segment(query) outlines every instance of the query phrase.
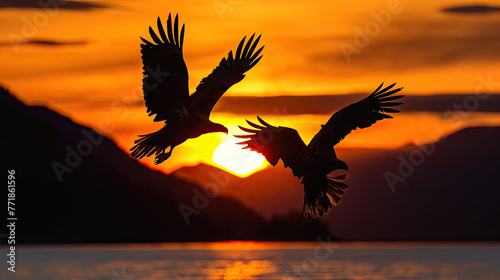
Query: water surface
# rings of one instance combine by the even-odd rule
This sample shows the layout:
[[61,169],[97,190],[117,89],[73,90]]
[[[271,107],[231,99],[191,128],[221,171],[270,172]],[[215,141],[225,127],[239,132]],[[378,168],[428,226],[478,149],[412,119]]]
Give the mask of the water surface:
[[342,279],[377,280],[381,279],[402,280],[420,279],[439,280],[500,280],[500,243],[326,243],[320,242],[302,243],[250,242],[218,242],[207,243],[81,245],[21,246],[17,251],[16,273],[8,272],[5,263],[0,273],[0,279],[66,280],[71,279],[146,280],[163,279]]

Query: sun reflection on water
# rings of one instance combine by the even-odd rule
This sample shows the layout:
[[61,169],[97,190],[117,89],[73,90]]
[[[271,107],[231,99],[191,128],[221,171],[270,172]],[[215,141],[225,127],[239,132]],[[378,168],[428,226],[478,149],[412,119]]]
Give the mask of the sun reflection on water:
[[225,267],[218,267],[211,270],[209,275],[206,279],[215,280],[230,280],[245,279],[249,279],[260,276],[269,274],[277,271],[277,267],[269,261],[265,260],[261,261],[253,260],[251,261],[235,261],[231,263]]
[[202,279],[234,280],[239,279],[344,279],[371,280],[404,279],[448,280],[463,279],[499,280],[500,268],[497,261],[500,257],[500,243],[486,244],[458,244],[436,243],[429,244],[401,243],[344,243],[327,245],[334,250],[331,255],[325,255],[325,249],[318,255],[316,250],[322,246],[316,242],[303,243],[239,241],[226,242],[194,243],[133,244],[36,246],[25,246],[19,249],[19,255],[23,256],[21,264],[16,269],[15,278],[6,270],[0,270],[0,279],[36,280],[55,279],[136,279],[146,280],[169,279],[177,280]]

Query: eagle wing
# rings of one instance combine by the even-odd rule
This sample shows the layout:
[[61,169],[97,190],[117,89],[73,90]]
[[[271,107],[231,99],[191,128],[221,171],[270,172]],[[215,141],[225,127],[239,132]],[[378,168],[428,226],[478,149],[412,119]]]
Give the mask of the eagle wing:
[[275,166],[280,159],[282,160],[285,167],[290,167],[295,177],[302,178],[305,172],[304,168],[309,159],[308,154],[307,147],[296,130],[286,127],[278,127],[270,125],[264,121],[259,117],[257,117],[259,121],[262,125],[258,125],[247,120],[247,122],[253,129],[251,129],[239,126],[242,131],[252,134],[244,135],[234,135],[238,138],[246,139],[247,140],[237,144],[247,145],[242,149],[248,149],[262,154],[271,165]]
[[350,105],[336,112],[314,137],[308,146],[313,151],[323,153],[332,153],[334,145],[338,143],[353,130],[360,128],[365,128],[370,126],[380,120],[387,118],[393,117],[384,113],[396,113],[400,111],[389,107],[391,107],[403,104],[402,102],[390,102],[405,97],[402,95],[393,95],[404,88],[392,89],[395,83],[381,90],[383,82],[372,94],[360,101]]
[[154,121],[179,121],[187,115],[190,111],[188,84],[188,73],[186,65],[184,61],[182,51],[184,35],[184,24],[179,35],[178,20],[177,14],[173,25],[170,13],[167,23],[167,35],[164,30],[159,16],[157,21],[159,37],[155,33],[151,27],[148,28],[154,44],[141,37],[144,44],[141,44],[141,49],[143,65],[143,88],[145,104],[148,112],[150,116],[156,114]]
[[264,47],[264,45],[254,53],[261,36],[258,36],[254,43],[253,41],[255,34],[253,34],[248,41],[243,50],[243,47],[246,37],[243,38],[239,44],[235,55],[230,51],[227,58],[223,58],[218,66],[214,69],[212,73],[203,79],[197,87],[195,92],[190,97],[191,107],[199,114],[209,117],[211,111],[221,96],[233,85],[239,82],[245,77],[244,73],[251,69],[259,62],[262,57],[259,55]]

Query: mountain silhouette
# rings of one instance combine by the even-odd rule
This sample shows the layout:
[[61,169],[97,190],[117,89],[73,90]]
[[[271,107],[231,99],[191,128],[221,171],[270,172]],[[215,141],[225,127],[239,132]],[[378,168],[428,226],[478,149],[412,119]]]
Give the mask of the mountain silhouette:
[[[338,238],[344,240],[500,240],[500,205],[496,200],[500,195],[500,175],[497,171],[500,167],[500,127],[477,127],[464,129],[430,144],[420,146],[408,145],[394,150],[338,148],[337,153],[349,166],[349,177],[345,182],[351,186],[341,202],[324,218],[333,234]],[[303,190],[301,184],[297,182],[290,171],[278,165],[279,168],[267,168],[243,179],[232,175],[231,182],[220,192],[239,201],[256,212],[269,219],[286,213],[300,211]],[[202,182],[208,179],[205,174],[212,172],[221,172],[217,168],[205,165],[180,168],[173,175],[203,186]],[[393,175],[400,180],[392,179],[392,188],[385,176],[391,179]],[[281,199],[274,199],[278,193]],[[417,156],[424,155],[422,160]]]
[[[43,106],[27,106],[2,88],[0,92],[1,115],[6,122],[6,133],[0,145],[4,170],[15,170],[16,200],[16,243],[140,242],[243,240],[282,240],[283,235],[289,240],[314,240],[319,236],[329,235],[327,228],[318,222],[306,227],[298,221],[290,221],[283,218],[268,222],[253,211],[233,199],[220,195],[214,196],[196,185],[148,168],[132,159],[109,139]],[[274,227],[273,222],[285,223],[289,228]],[[6,213],[2,212],[0,218],[5,220]],[[182,215],[180,209],[189,214]],[[8,232],[5,227],[0,232]]]
[[336,213],[327,219],[331,228],[339,238],[347,238],[357,240],[500,240],[500,204],[496,201],[500,194],[500,145],[500,127],[475,127],[464,129],[430,144],[419,146],[408,145],[399,149],[369,154],[356,159],[349,160],[349,151],[339,151],[339,155],[346,153],[346,158],[351,164],[349,184],[354,186],[346,196],[344,203],[338,207]]
[[[80,141],[88,140],[82,131],[92,131],[43,106],[27,106],[3,90],[0,94],[1,114],[7,125],[0,147],[3,170],[16,169],[16,216],[18,220],[15,240],[21,243],[68,242],[143,242],[166,241],[200,241],[238,239],[277,240],[312,240],[330,233],[341,240],[500,240],[500,204],[496,201],[500,194],[500,127],[481,127],[464,129],[446,137],[434,145],[434,151],[429,144],[423,162],[401,176],[398,170],[413,155],[424,148],[412,145],[390,150],[337,148],[337,154],[349,163],[349,177],[346,181],[351,187],[342,200],[322,221],[327,223],[329,231],[320,223],[300,223],[300,210],[303,193],[302,187],[290,171],[279,164],[276,168],[267,168],[246,178],[239,178],[212,166],[202,165],[181,168],[171,176],[152,170],[131,159],[110,140],[106,138],[69,173],[63,173],[61,183],[52,167],[54,160],[66,165],[67,147],[76,150]],[[178,207],[180,202],[193,207],[194,189],[203,192],[203,187],[215,178],[209,174],[216,174],[228,182],[199,214],[190,216],[190,224],[186,225]],[[388,171],[403,178],[403,182],[395,181],[392,189],[384,176]],[[6,212],[1,212],[0,219],[5,219]],[[8,232],[5,227],[0,233]]]

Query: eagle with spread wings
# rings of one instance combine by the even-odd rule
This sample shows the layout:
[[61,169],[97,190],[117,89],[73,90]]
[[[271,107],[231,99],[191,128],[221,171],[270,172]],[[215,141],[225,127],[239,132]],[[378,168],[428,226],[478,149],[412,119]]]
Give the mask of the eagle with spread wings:
[[393,102],[405,96],[395,94],[404,88],[394,88],[395,83],[382,89],[383,82],[371,95],[336,112],[313,138],[308,145],[304,143],[296,130],[291,128],[271,125],[257,117],[261,125],[246,121],[253,129],[243,127],[239,129],[251,134],[234,136],[247,140],[237,144],[247,145],[242,149],[248,149],[263,154],[268,162],[274,167],[281,158],[285,167],[289,167],[292,171],[294,176],[302,180],[304,188],[304,199],[301,214],[302,221],[308,221],[325,215],[333,205],[338,205],[348,186],[340,181],[347,179],[347,174],[335,176],[329,176],[332,172],[338,169],[348,171],[348,167],[345,162],[337,158],[333,147],[352,131],[358,128],[366,128],[380,120],[393,117],[387,114],[400,112],[392,107],[403,104],[402,102]]
[[[193,94],[189,96],[188,81],[188,72],[183,57],[184,24],[179,32],[178,15],[176,15],[173,25],[171,15],[169,14],[166,33],[159,17],[157,21],[159,37],[150,26],[149,32],[154,43],[142,38],[141,50],[143,65],[143,90],[145,103],[149,116],[156,115],[153,121],[164,121],[165,125],[159,131],[139,136],[131,150],[131,157],[139,159],[155,155],[155,164],[159,164],[171,156],[173,148],[190,138],[195,138],[206,133],[217,132],[229,133],[227,128],[220,124],[209,121],[210,113],[221,96],[233,85],[239,82],[245,77],[244,73],[254,67],[263,56],[259,56],[264,46],[256,50],[261,36],[257,37],[254,42],[255,33],[251,36],[245,44],[246,36],[241,40],[234,55],[231,51],[207,77],[203,78]],[[169,148],[169,152],[164,152]]]

